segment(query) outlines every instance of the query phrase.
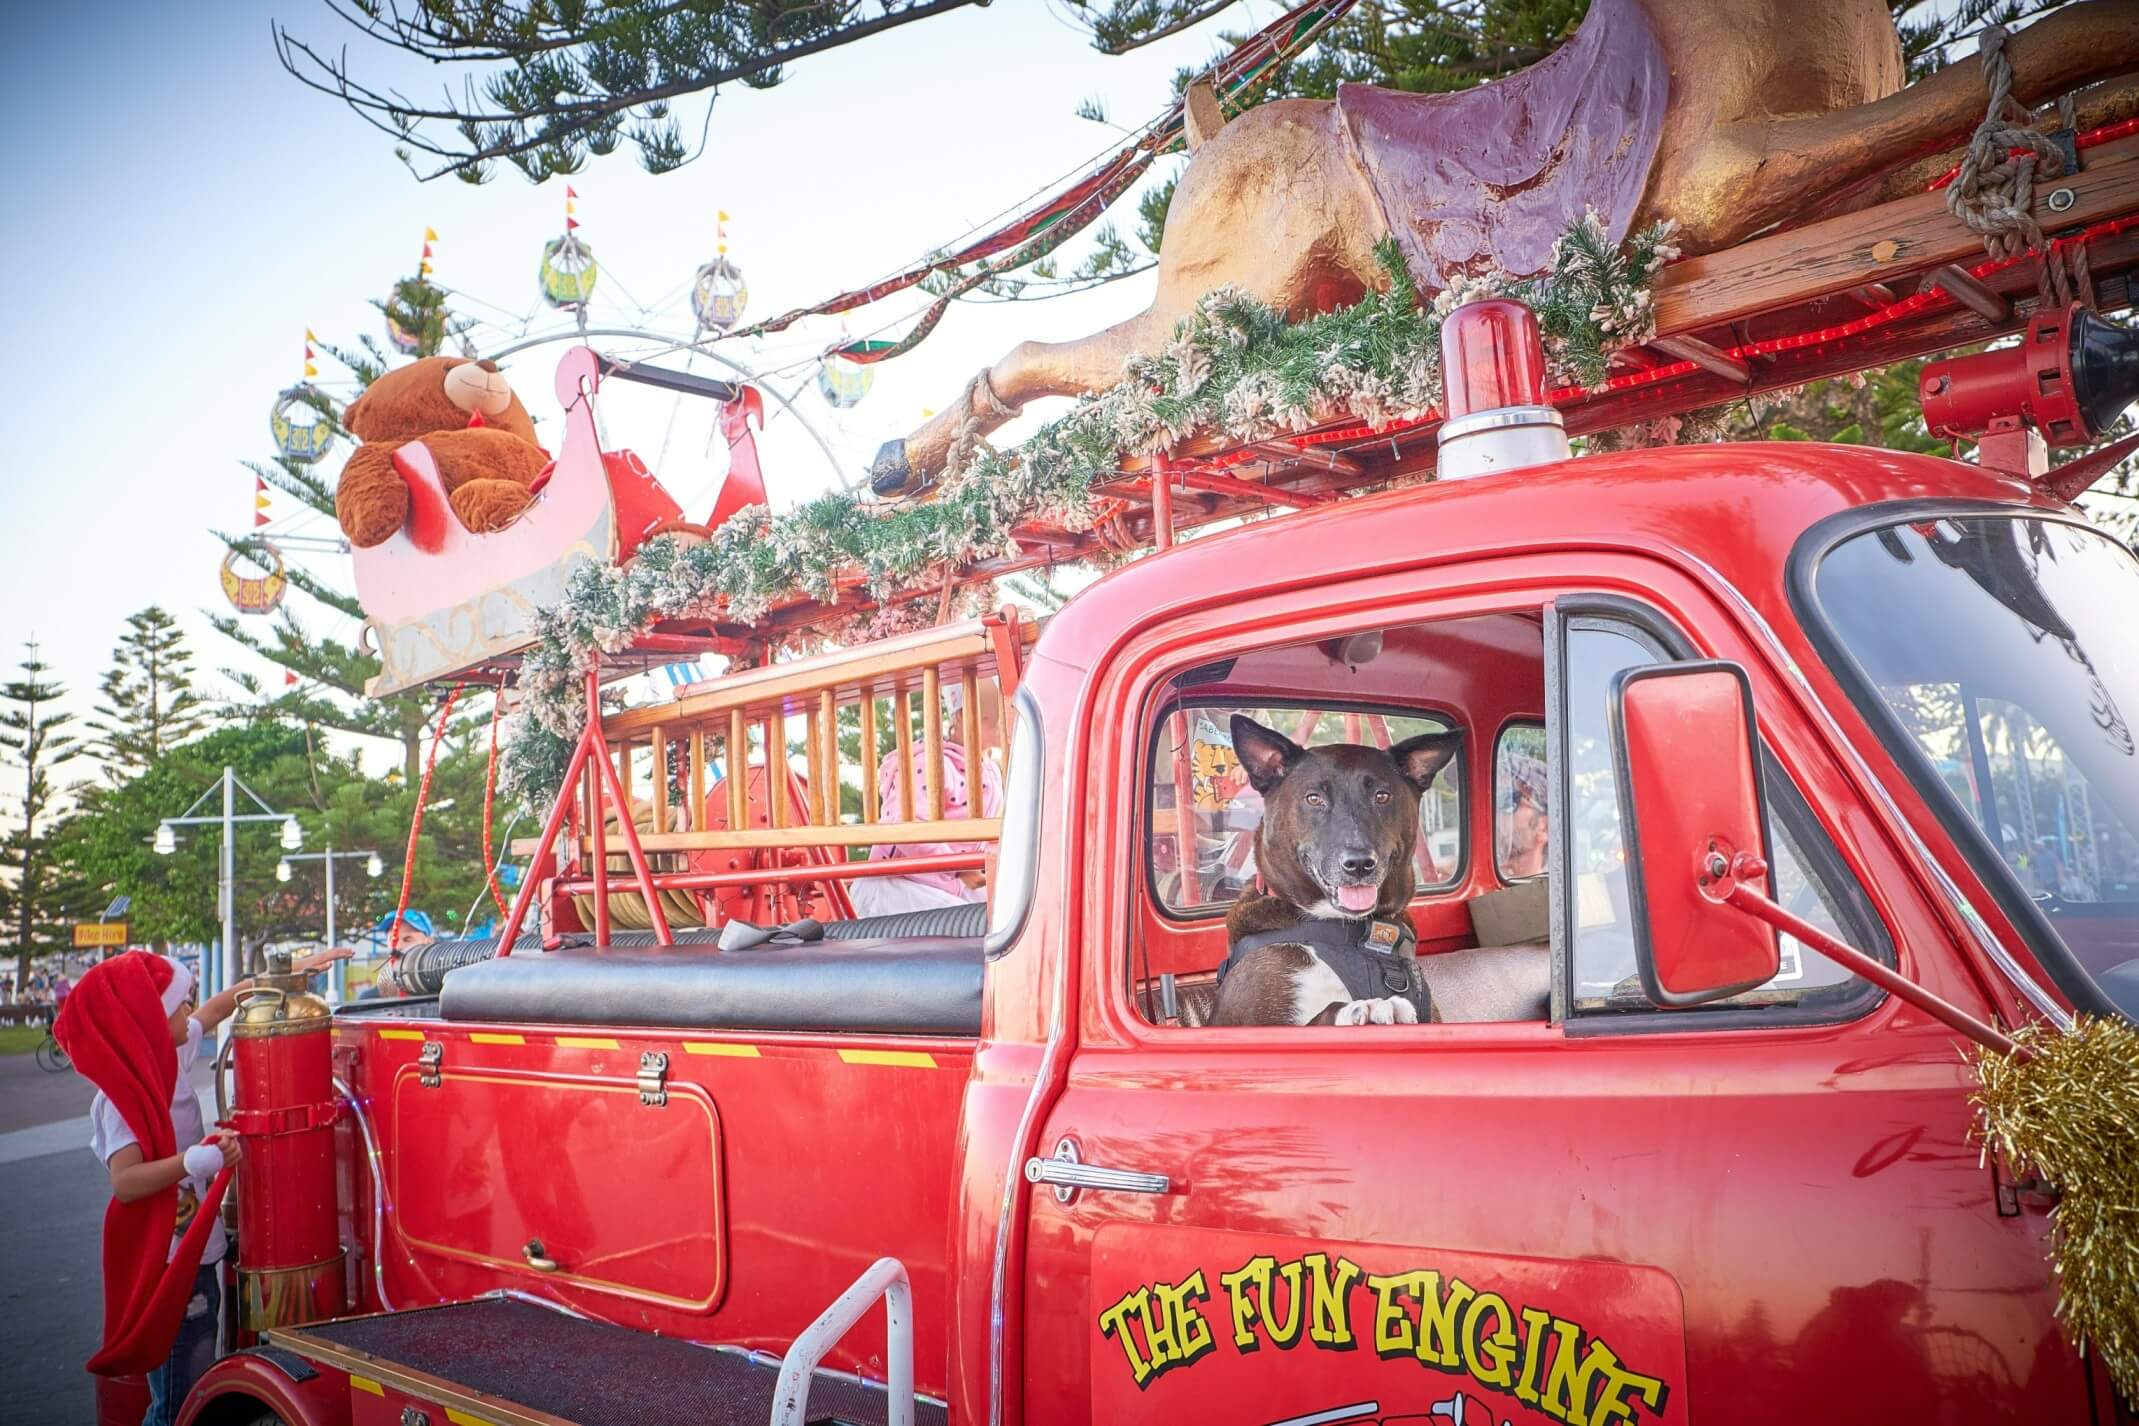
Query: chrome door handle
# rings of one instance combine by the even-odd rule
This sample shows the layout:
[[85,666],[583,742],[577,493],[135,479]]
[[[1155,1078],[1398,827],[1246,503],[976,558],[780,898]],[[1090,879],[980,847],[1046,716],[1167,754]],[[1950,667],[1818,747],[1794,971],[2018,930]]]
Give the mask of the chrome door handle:
[[1032,1157],[1027,1160],[1023,1170],[1028,1182],[1052,1184],[1058,1202],[1069,1204],[1080,1190],[1089,1189],[1149,1194],[1171,1193],[1171,1181],[1167,1175],[1103,1167],[1082,1162],[1075,1139],[1066,1136],[1058,1143],[1051,1158]]

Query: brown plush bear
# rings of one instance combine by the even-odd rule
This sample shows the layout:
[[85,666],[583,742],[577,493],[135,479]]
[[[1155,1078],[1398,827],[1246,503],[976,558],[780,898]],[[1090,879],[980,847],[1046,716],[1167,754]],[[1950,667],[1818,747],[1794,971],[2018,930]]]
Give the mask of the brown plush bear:
[[409,513],[409,489],[391,458],[401,445],[420,440],[434,458],[456,518],[473,533],[504,529],[534,501],[531,488],[549,460],[537,441],[531,419],[494,362],[441,356],[423,359],[382,374],[342,415],[342,425],[362,441],[342,469],[336,492],[336,513],[342,529],[356,547],[371,547],[385,542],[401,529]]

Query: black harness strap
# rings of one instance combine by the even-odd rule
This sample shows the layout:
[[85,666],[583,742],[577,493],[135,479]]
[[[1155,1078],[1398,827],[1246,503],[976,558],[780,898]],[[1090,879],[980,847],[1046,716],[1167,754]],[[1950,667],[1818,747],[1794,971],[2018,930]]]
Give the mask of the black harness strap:
[[1310,917],[1291,927],[1252,933],[1232,944],[1217,974],[1220,985],[1232,964],[1250,952],[1273,943],[1306,945],[1337,974],[1352,999],[1404,998],[1410,1002],[1422,1024],[1430,1018],[1430,995],[1414,954],[1416,935],[1406,921],[1374,919],[1340,919]]

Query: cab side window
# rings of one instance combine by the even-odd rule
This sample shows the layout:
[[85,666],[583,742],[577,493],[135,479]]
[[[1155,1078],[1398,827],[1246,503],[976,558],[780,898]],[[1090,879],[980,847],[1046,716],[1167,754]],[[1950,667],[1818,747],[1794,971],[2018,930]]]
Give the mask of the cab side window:
[[[1568,883],[1563,899],[1572,1015],[1598,1017],[1644,1012],[1659,1016],[1748,1009],[1821,1020],[1857,1013],[1877,995],[1873,988],[1794,938],[1782,936],[1781,970],[1769,983],[1694,1011],[1657,1011],[1641,990],[1626,898],[1628,841],[1621,822],[1608,713],[1612,681],[1622,670],[1670,659],[1658,639],[1629,622],[1576,614],[1563,618],[1561,681],[1564,724],[1555,743],[1565,771],[1554,790],[1564,801],[1565,848],[1554,863]],[[1802,797],[1771,759],[1763,758],[1763,777],[1770,813],[1769,839],[1779,898],[1790,909],[1833,935],[1891,962],[1892,950],[1867,900],[1816,823]]]
[[1549,865],[1549,780],[1547,774],[1546,733],[1542,723],[1523,722],[1506,724],[1496,741],[1493,762],[1493,796],[1495,869],[1502,882],[1512,883],[1546,875]]

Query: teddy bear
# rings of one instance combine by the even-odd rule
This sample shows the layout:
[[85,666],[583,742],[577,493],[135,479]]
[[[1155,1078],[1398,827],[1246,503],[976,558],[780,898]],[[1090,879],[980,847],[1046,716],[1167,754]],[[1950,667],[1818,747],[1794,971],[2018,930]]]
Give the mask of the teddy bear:
[[433,457],[455,516],[469,532],[485,533],[505,528],[533,503],[535,487],[550,458],[537,442],[532,420],[494,362],[436,355],[385,372],[342,412],[341,425],[362,442],[345,462],[336,491],[336,514],[341,528],[355,547],[383,544],[404,526],[410,507],[409,487],[391,459],[400,446],[420,440]]

